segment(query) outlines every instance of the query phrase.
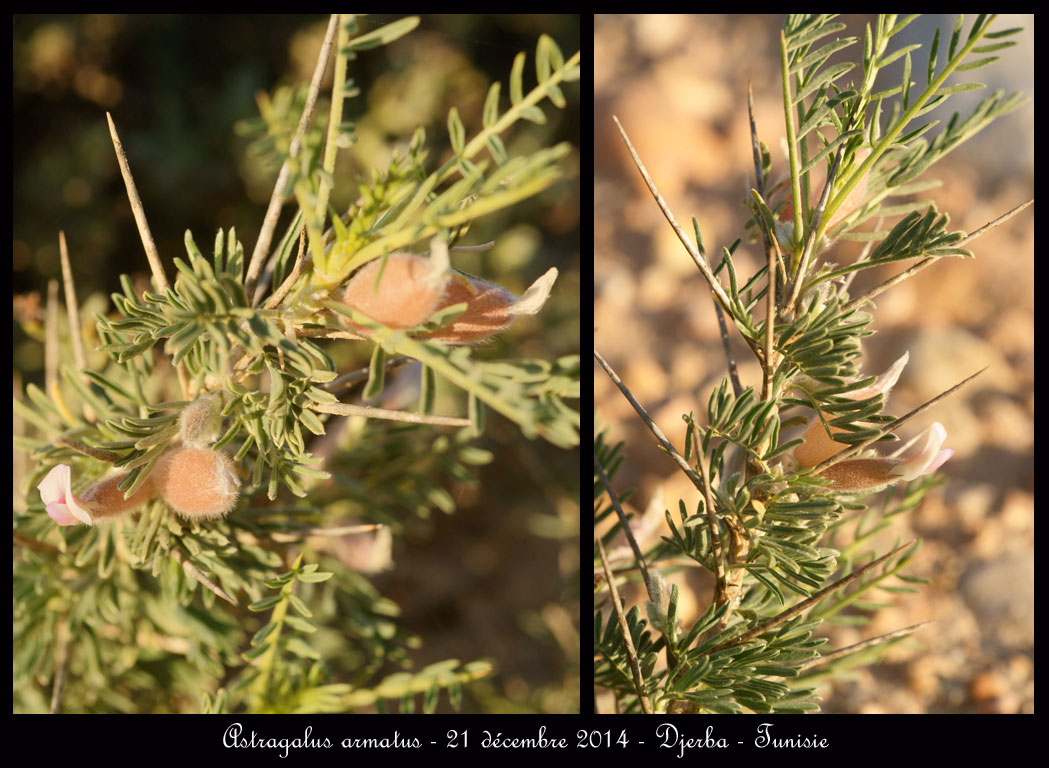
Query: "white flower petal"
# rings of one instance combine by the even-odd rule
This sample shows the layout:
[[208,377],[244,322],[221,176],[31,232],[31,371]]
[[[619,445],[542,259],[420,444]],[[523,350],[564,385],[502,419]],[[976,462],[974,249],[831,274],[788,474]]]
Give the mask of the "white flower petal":
[[558,269],[551,268],[533,283],[522,296],[518,298],[508,310],[510,314],[517,315],[527,314],[532,315],[537,314],[546,302],[549,296],[554,283],[558,275]]
[[953,450],[940,450],[946,438],[946,431],[942,424],[936,422],[928,428],[926,436],[921,448],[911,457],[899,463],[891,470],[893,475],[897,475],[908,481],[915,479],[920,476],[931,473],[953,455]]
[[71,488],[71,468],[67,465],[61,464],[54,467],[37,487],[45,504],[48,515],[60,525],[71,525],[79,522],[90,525],[93,521],[89,511],[83,508],[73,494]]
[[61,464],[54,467],[42,481],[37,486],[43,501],[47,504],[60,500],[69,492],[71,481],[71,471],[68,465]]

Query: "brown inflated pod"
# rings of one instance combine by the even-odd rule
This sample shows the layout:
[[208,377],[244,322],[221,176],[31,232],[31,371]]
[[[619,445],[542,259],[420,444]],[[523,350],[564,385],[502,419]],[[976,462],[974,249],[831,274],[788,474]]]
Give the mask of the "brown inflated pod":
[[152,476],[154,484],[161,498],[181,516],[190,519],[211,519],[223,517],[235,507],[239,494],[240,480],[236,473],[232,459],[225,453],[207,448],[184,446],[171,449],[160,458]]
[[[396,252],[387,256],[384,267],[381,258],[366,264],[350,279],[340,297],[345,304],[389,328],[406,330],[418,327],[437,311],[461,303],[468,305],[460,316],[440,329],[420,334],[420,338],[427,338],[453,344],[464,344],[480,342],[507,328],[518,315],[538,313],[548,297],[558,271],[554,267],[540,278],[519,298],[503,287],[478,277],[453,270],[449,264],[447,246],[437,238],[432,243],[431,258],[405,252]],[[347,318],[341,318],[348,329],[367,334],[367,329]]]
[[465,344],[483,341],[504,330],[520,315],[537,313],[545,303],[558,273],[554,267],[542,276],[519,298],[503,287],[474,276],[458,273],[453,276],[437,309],[465,302],[467,307],[464,313],[447,325],[422,337],[454,344]]
[[[451,275],[447,269],[443,269],[423,256],[406,252],[395,252],[386,257],[384,266],[382,258],[371,261],[355,273],[341,294],[341,299],[345,304],[387,327],[397,329],[410,329],[420,324],[437,310]],[[345,317],[345,323],[352,330],[363,332],[367,330]]]

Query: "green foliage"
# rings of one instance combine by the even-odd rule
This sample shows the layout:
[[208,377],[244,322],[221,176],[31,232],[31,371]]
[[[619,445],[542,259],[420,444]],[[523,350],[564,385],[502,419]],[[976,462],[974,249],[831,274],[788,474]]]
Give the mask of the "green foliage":
[[[1000,40],[1018,30],[989,31],[993,16],[977,16],[966,35],[960,16],[943,61],[939,59],[939,31],[931,41],[924,89],[912,82],[911,54],[923,46],[892,47],[891,40],[915,18],[884,14],[865,34],[861,61],[829,63],[833,55],[854,45],[859,39],[831,37],[846,27],[829,15],[790,15],[785,22],[780,51],[789,176],[773,185],[771,154],[754,133],[756,183],[744,200],[753,216],[747,227],[765,244],[766,262],[749,277],[740,273],[735,257],[739,241],[724,249],[717,268],[707,271],[699,223],[694,220],[696,248],[685,244],[715,293],[717,312],[727,314],[761,365],[760,383],[745,387],[726,343],[731,372],[714,387],[705,408],[706,425],[689,412],[682,456],[701,498],[692,512],[682,499],[664,515],[669,533],[637,561],[616,561],[615,582],[621,597],[636,585],[647,590],[648,621],[636,606],[622,609],[599,577],[595,591],[595,684],[613,693],[616,712],[800,712],[818,709],[815,683],[855,665],[874,663],[910,630],[874,638],[847,649],[829,650],[815,633],[824,621],[861,625],[920,580],[906,572],[921,547],[915,542],[879,556],[872,541],[900,516],[916,508],[944,479],[923,474],[901,486],[892,471],[903,460],[875,452],[855,453],[875,442],[896,440],[893,430],[901,421],[885,412],[886,396],[905,361],[900,359],[890,380],[861,373],[862,340],[872,334],[869,298],[850,296],[850,281],[857,271],[907,261],[925,266],[942,257],[970,255],[967,233],[948,230],[949,217],[924,200],[885,204],[887,197],[916,194],[936,183],[917,178],[941,157],[997,118],[1025,103],[1019,95],[988,97],[964,120],[955,114],[940,134],[924,139],[935,125],[918,119],[957,92],[984,87],[978,83],[943,84],[949,75],[990,64],[996,57],[974,58],[1012,45]],[[602,433],[595,433],[595,523],[603,544],[634,534],[629,516],[613,516],[617,491],[607,484],[624,462],[622,444],[609,448]],[[662,575],[693,564],[713,574],[714,599],[691,628],[678,624],[676,584],[666,602]],[[839,235],[872,241],[865,255],[843,268],[820,260]],[[900,58],[904,64],[901,84],[874,92],[878,72]],[[864,221],[900,217],[893,227],[875,232],[855,232]],[[595,574],[607,567],[595,541]],[[629,630],[629,643],[619,627],[623,617]],[[818,185],[814,171],[823,168],[825,181]],[[668,454],[675,452],[654,428]]]
[[[936,126],[937,120],[912,129],[914,122],[958,92],[986,87],[978,82],[943,85],[951,74],[972,70],[996,60],[997,56],[972,60],[972,56],[1014,45],[1012,41],[979,46],[982,38],[996,39],[1017,33],[1017,29],[988,33],[993,16],[979,15],[962,43],[962,19],[959,15],[945,62],[939,67],[939,29],[930,43],[925,89],[913,90],[911,52],[922,47],[919,43],[890,51],[890,43],[916,16],[899,19],[893,14],[881,15],[873,31],[866,27],[860,82],[837,83],[856,66],[850,61],[823,68],[831,54],[857,43],[857,38],[838,39],[814,50],[815,42],[844,28],[842,23],[831,23],[829,14],[812,16],[789,14],[784,28],[784,92],[791,95],[787,117],[796,243],[803,243],[813,227],[818,240],[828,233],[829,223],[861,183],[866,183],[866,204],[854,219],[849,217],[831,233],[836,236],[846,233],[870,218],[895,213],[882,203],[886,197],[914,192],[910,183],[948,153],[996,119],[1027,102],[1018,93],[1005,97],[998,91],[980,103],[969,117],[960,120],[956,112],[945,129],[930,142],[921,136]],[[819,222],[812,222],[814,198],[812,171],[820,163],[831,169],[834,152],[843,151],[838,173],[832,180],[828,202]],[[874,92],[880,70],[902,57],[905,63],[901,85]],[[855,155],[860,146],[871,150],[866,158]],[[830,127],[834,138],[825,138],[820,129]]]
[[[303,211],[312,211],[315,219],[304,219],[313,248],[314,283],[319,289],[340,285],[353,270],[382,255],[429,239],[443,230],[454,227],[462,235],[473,219],[512,205],[547,188],[561,176],[556,165],[571,149],[566,143],[510,159],[500,135],[521,119],[541,123],[546,119],[538,104],[547,98],[558,108],[566,104],[559,84],[576,81],[580,75],[578,53],[566,61],[553,39],[542,35],[536,51],[537,86],[526,95],[523,90],[524,53],[516,57],[510,79],[511,107],[500,116],[498,110],[500,83],[493,83],[484,105],[482,130],[468,142],[457,108],[451,108],[447,121],[453,157],[428,175],[423,167],[425,134],[421,127],[413,138],[407,155],[396,158],[387,173],[376,172],[371,184],[361,186],[361,197],[347,214],[349,227],[335,221],[335,240],[326,248],[320,248],[320,227],[325,214],[322,183],[331,186],[331,179],[316,167],[325,137],[316,131],[303,135],[297,155],[291,152],[301,109],[296,108],[302,98],[285,90],[274,103],[261,102],[262,121],[241,124],[244,135],[256,135],[255,150],[270,157],[275,167],[290,161],[295,171],[289,182]],[[343,124],[334,140],[344,145],[352,141],[353,126]],[[335,103],[357,94],[357,89],[337,83]],[[351,15],[342,28],[348,36],[358,29]],[[489,161],[476,158],[486,147],[496,165],[489,171]],[[346,52],[356,51],[362,38],[348,39]],[[363,36],[370,48],[375,33]]]
[[491,664],[477,661],[463,666],[455,659],[430,665],[415,673],[399,673],[385,677],[373,687],[341,683],[321,684],[329,675],[321,655],[309,640],[318,630],[313,613],[305,602],[295,594],[296,584],[318,584],[333,578],[333,573],[319,571],[316,564],[301,566],[301,554],[292,569],[264,582],[268,588],[278,590],[280,594],[262,599],[248,606],[249,611],[269,614],[269,620],[250,638],[251,649],[240,654],[250,665],[240,677],[232,682],[231,689],[249,689],[253,711],[267,713],[338,713],[356,707],[378,705],[385,708],[384,701],[395,702],[400,712],[415,712],[415,696],[422,693],[424,713],[435,712],[440,690],[446,690],[453,703],[461,697],[461,685],[491,673]]
[[[346,60],[412,31],[419,19],[409,17],[358,36],[355,16],[341,17],[329,130],[307,108],[307,89],[293,86],[259,98],[261,119],[240,128],[258,139],[251,149],[288,170],[287,189],[299,206],[291,225],[272,251],[248,257],[234,230],[218,231],[210,259],[203,255],[188,230],[173,285],[155,269],[150,290],[121,275],[122,292],[113,294],[114,315],[95,315],[106,363],[90,371],[67,363],[47,393],[31,384],[13,408],[36,432],[15,439],[33,462],[21,489],[27,502],[15,513],[14,630],[16,711],[47,711],[49,687],[61,711],[344,712],[361,709],[434,712],[443,690],[458,709],[464,686],[493,673],[491,662],[446,660],[413,672],[411,651],[420,643],[397,625],[398,609],[329,542],[366,522],[394,536],[438,510],[449,515],[457,506],[446,485],[477,482],[474,468],[492,461],[492,453],[472,444],[483,430],[486,404],[518,424],[523,434],[566,448],[578,444],[579,414],[566,401],[579,398],[579,358],[495,360],[484,350],[448,346],[371,324],[371,338],[352,337],[324,307],[329,293],[365,261],[438,234],[453,243],[478,216],[514,204],[556,182],[567,144],[512,157],[499,136],[521,119],[542,122],[541,100],[565,106],[559,85],[579,79],[579,53],[567,61],[548,37],[537,48],[538,87],[525,95],[522,84],[524,53],[515,61],[510,81],[511,108],[500,116],[497,85],[488,95],[481,134],[468,142],[452,133],[453,161],[427,175],[424,127],[419,125],[405,153],[349,181],[359,199],[342,218],[326,203],[333,178],[335,148],[350,145],[355,127],[340,121],[341,103],[358,91],[344,76]],[[90,526],[55,527],[36,487],[57,464],[70,465],[73,496],[80,499],[112,466],[126,473],[119,486],[126,498],[147,485],[160,457],[179,442],[182,409],[204,394],[221,402],[222,430],[209,448],[230,454],[238,474],[243,498],[234,512],[219,520],[188,521],[154,495],[137,511]],[[347,405],[339,399],[353,382],[366,382],[367,398],[392,398],[387,373],[405,362],[405,355],[423,363],[417,413]],[[439,381],[441,393],[467,410],[451,432],[433,412]],[[351,342],[371,351],[370,367],[340,376]],[[475,156],[486,145],[496,163],[494,172]],[[267,257],[273,270],[256,282]],[[296,251],[303,229],[310,248]],[[407,417],[393,424],[366,417]],[[454,314],[446,311],[431,322],[449,322]]]

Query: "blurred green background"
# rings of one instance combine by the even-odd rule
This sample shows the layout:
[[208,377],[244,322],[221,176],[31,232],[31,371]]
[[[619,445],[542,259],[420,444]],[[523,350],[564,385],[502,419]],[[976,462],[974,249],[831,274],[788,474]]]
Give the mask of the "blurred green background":
[[[114,117],[160,254],[173,278],[172,257],[185,255],[183,236],[187,228],[207,253],[217,228],[234,226],[249,255],[277,173],[244,151],[248,142],[234,132],[235,122],[257,116],[255,93],[310,79],[327,16],[19,15],[13,18],[13,202],[14,370],[20,383],[43,382],[43,322],[48,280],[60,277],[58,231],[64,229],[82,311],[109,311],[108,294],[119,289],[118,274],[146,275],[146,263],[106,125],[106,110]],[[467,691],[463,711],[577,711],[578,703],[578,453],[523,439],[515,426],[492,414],[482,445],[495,452],[495,462],[481,469],[478,489],[450,489],[460,507],[452,517],[431,518],[394,552],[398,567],[375,583],[404,609],[402,625],[424,637],[417,665],[450,657],[495,659],[498,675]],[[525,91],[535,83],[534,52],[540,33],[551,35],[568,58],[579,48],[579,17],[575,15],[424,15],[418,29],[391,46],[365,52],[350,62],[350,74],[363,93],[346,105],[345,119],[357,123],[357,144],[340,153],[333,204],[342,211],[359,193],[350,182],[355,174],[386,167],[392,148],[407,141],[418,124],[426,126],[430,170],[447,158],[446,113],[456,105],[470,137],[479,129],[486,90],[496,78],[504,83],[501,108],[508,106],[507,82],[515,53],[526,51]],[[526,318],[480,353],[490,359],[510,356],[552,359],[579,351],[579,84],[562,87],[569,104],[562,111],[543,101],[547,124],[519,123],[503,136],[511,156],[567,140],[576,149],[563,161],[564,179],[536,197],[477,222],[464,242],[498,241],[494,251],[454,258],[455,265],[521,292],[551,265],[561,271],[551,302],[537,318]],[[397,17],[377,14],[358,20],[362,34]],[[287,205],[276,230],[282,233],[293,213]]]

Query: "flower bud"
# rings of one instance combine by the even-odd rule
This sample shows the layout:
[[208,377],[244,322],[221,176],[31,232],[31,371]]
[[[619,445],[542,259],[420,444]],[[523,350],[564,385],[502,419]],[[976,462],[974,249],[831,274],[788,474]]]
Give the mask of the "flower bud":
[[181,516],[190,519],[211,519],[223,517],[235,506],[238,498],[240,482],[231,459],[227,454],[206,448],[183,446],[167,451],[158,462],[153,475],[154,483],[164,501]]
[[180,416],[180,426],[182,439],[185,444],[196,447],[204,447],[211,444],[218,438],[221,425],[220,411],[222,402],[217,394],[208,394],[200,397],[184,408]]

